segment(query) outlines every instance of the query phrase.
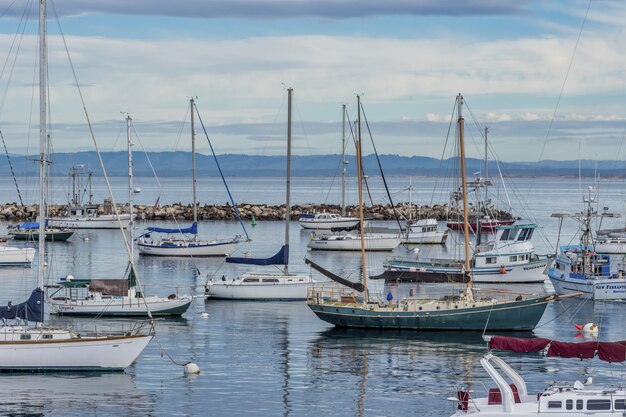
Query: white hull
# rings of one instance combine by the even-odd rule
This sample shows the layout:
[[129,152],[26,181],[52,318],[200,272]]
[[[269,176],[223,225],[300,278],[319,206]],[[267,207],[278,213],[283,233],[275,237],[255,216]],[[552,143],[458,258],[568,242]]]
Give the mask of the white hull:
[[447,232],[418,232],[416,233],[409,233],[402,238],[402,243],[413,244],[445,244],[447,237]]
[[562,277],[554,273],[549,273],[548,275],[557,294],[561,295],[582,292],[586,296],[596,300],[622,300],[626,299],[626,278],[618,278],[612,279],[608,278],[588,279],[582,279],[572,278],[564,276]]
[[147,316],[148,308],[152,315],[179,315],[186,311],[192,301],[191,297],[187,296],[171,299],[154,296],[142,298],[132,298],[126,297],[115,297],[96,300],[92,299],[78,300],[64,300],[52,299],[48,301],[53,308],[50,314],[92,316]]
[[226,256],[230,254],[235,250],[238,243],[237,241],[230,241],[222,242],[216,241],[212,242],[198,241],[183,241],[178,245],[171,245],[163,246],[156,243],[151,243],[139,240],[137,244],[139,253],[143,255],[161,256],[195,257]]
[[[49,226],[54,227],[76,229],[117,229],[121,226],[115,215],[102,215],[94,217],[72,217],[50,218],[48,221]],[[130,222],[130,214],[120,214],[120,221],[123,228],[127,228]]]
[[[71,337],[69,333],[63,330],[50,330],[45,328],[25,330],[18,327],[6,326],[0,330],[0,371],[122,371],[133,363],[152,339],[153,335],[145,335],[91,338],[85,337]],[[18,338],[26,334],[33,338],[27,341]],[[51,340],[41,339],[47,334],[53,335]]]
[[477,283],[541,283],[545,281],[546,277],[544,271],[550,261],[547,259],[540,259],[542,260],[532,261],[526,264],[521,265],[507,266],[503,269],[507,272],[502,274],[501,268],[473,268],[472,280]]
[[35,248],[20,248],[14,247],[0,246],[0,266],[30,266],[34,258],[35,254]]
[[[361,251],[361,238],[357,235],[337,235],[327,236],[322,235],[312,237],[307,246],[308,248],[316,250],[351,251]],[[401,243],[401,239],[397,236],[368,234],[364,237],[365,251],[391,251]]]
[[329,230],[332,228],[347,228],[352,227],[359,223],[359,218],[349,218],[351,219],[337,220],[299,219],[299,225],[305,229],[325,230]]
[[610,239],[612,240],[602,241],[600,240],[595,243],[594,248],[597,253],[608,254],[626,254],[626,239]]
[[[278,301],[302,301],[307,299],[307,291],[313,281],[309,276],[299,275],[290,275],[262,273],[245,273],[240,279],[226,279],[222,280],[218,279],[208,281],[206,287],[206,297],[212,299],[241,300]],[[258,282],[245,282],[250,280],[258,280]],[[275,282],[266,282],[270,280]]]

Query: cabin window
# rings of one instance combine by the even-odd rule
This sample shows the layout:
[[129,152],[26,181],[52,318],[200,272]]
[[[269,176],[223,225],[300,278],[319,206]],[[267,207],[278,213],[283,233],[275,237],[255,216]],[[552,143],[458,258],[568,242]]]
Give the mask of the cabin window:
[[576,401],[576,409],[579,410],[583,410],[583,400],[579,399],[577,400]]
[[587,400],[587,410],[611,410],[611,401],[608,399],[604,400],[595,400],[589,399],[591,400]]
[[257,278],[245,278],[243,281],[244,283],[259,282],[259,279]]
[[500,240],[503,241],[509,240],[509,235],[511,231],[510,229],[505,229],[502,234]]
[[526,236],[526,240],[530,240],[531,239],[534,232],[534,229],[528,229],[528,232]]
[[573,400],[566,400],[566,409],[569,410],[573,410]]
[[279,282],[279,280],[275,278],[270,278],[266,279],[263,279],[262,282]]
[[485,263],[488,264],[495,264],[497,259],[496,257],[486,257],[485,259]]
[[548,404],[548,408],[551,409],[558,409],[562,408],[562,402],[560,401],[549,401]]
[[626,408],[626,400],[622,399],[617,399],[619,400],[615,400],[614,406],[615,410],[625,410]]
[[514,256],[510,256],[510,262],[516,262],[518,260],[518,256],[516,255],[512,255]]
[[31,335],[29,334],[21,334],[20,337],[21,340],[29,340],[31,339]]
[[44,339],[52,339],[53,337],[53,335],[51,334],[43,334],[42,337]]

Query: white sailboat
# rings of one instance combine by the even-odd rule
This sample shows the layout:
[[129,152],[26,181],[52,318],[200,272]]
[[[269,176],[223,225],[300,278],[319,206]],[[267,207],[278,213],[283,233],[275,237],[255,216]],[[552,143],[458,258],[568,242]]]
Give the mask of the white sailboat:
[[402,234],[402,243],[409,244],[445,244],[448,236],[448,230],[442,231],[438,230],[438,223],[436,219],[432,218],[420,218],[419,213],[419,208],[417,211],[417,221],[414,222],[412,216],[413,207],[412,196],[414,188],[412,184],[412,177],[410,177],[410,182],[408,188],[407,188],[409,196],[409,217],[406,228]]
[[[143,255],[162,256],[197,257],[220,256],[226,256],[232,253],[236,248],[240,241],[238,236],[231,239],[198,240],[197,235],[197,209],[196,184],[195,153],[195,137],[194,114],[196,110],[194,98],[190,98],[191,124],[192,164],[193,225],[188,228],[170,228],[148,227],[147,232],[138,237],[137,242],[139,253]],[[155,239],[152,236],[153,233],[165,234],[166,236]],[[189,239],[187,235],[193,236]]]
[[345,188],[346,170],[348,162],[345,157],[346,142],[345,133],[346,111],[346,105],[342,104],[342,167],[341,214],[331,213],[316,213],[312,214],[306,213],[301,214],[298,221],[301,227],[305,229],[326,230],[330,230],[333,228],[346,228],[355,227],[359,222],[358,217],[346,216],[345,201],[346,192]]
[[[39,162],[40,166],[39,225],[38,286],[25,302],[0,308],[0,316],[3,320],[0,326],[0,371],[122,371],[135,361],[153,337],[153,327],[148,334],[141,333],[141,327],[136,327],[129,331],[117,334],[98,334],[88,335],[68,329],[48,327],[43,325],[44,317],[44,296],[45,240],[47,153],[47,110],[46,106],[47,80],[46,5],[45,0],[39,0],[39,51],[40,63],[39,67],[40,117],[40,149]],[[38,323],[35,327],[29,326],[29,322]]]
[[287,301],[306,300],[308,287],[314,282],[310,276],[295,274],[290,274],[288,269],[289,253],[290,206],[291,166],[291,118],[292,96],[293,90],[289,87],[288,92],[287,152],[286,196],[285,231],[285,243],[278,253],[272,257],[264,259],[252,258],[238,258],[230,257],[226,258],[226,262],[253,265],[284,265],[283,273],[246,272],[241,277],[216,279],[214,276],[207,280],[205,287],[206,297],[212,299],[247,300]]
[[6,246],[6,242],[2,242],[0,245],[0,266],[23,266],[30,267],[35,255],[35,248],[31,247],[26,247],[22,248],[16,247]]
[[[51,314],[83,316],[149,316],[148,311],[154,316],[179,316],[186,312],[194,298],[189,295],[180,296],[173,294],[167,297],[151,296],[145,296],[138,290],[134,268],[130,263],[126,279],[75,279],[71,274],[56,284],[47,286],[48,299],[53,308]],[[130,242],[134,240],[134,225],[133,214],[135,189],[133,185],[133,167],[131,133],[132,119],[128,115],[126,119],[127,129],[129,208],[131,219],[129,226]],[[132,244],[130,248],[131,259],[135,258]]]

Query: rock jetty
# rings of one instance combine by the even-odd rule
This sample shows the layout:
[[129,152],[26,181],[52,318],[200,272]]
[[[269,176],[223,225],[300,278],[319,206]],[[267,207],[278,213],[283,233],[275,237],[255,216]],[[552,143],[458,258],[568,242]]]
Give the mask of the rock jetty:
[[[191,220],[193,216],[193,204],[174,203],[157,207],[146,205],[136,205],[134,209],[138,219],[170,221],[175,220]],[[434,218],[438,220],[456,220],[461,218],[459,210],[448,205],[420,206],[410,205],[406,203],[400,203],[395,206],[400,218]],[[272,220],[278,221],[284,219],[285,213],[285,205],[275,205],[243,203],[238,205],[238,209],[243,219]],[[16,203],[0,204],[0,220],[13,221],[35,221],[38,211],[37,205],[22,206]],[[233,220],[237,218],[235,212],[231,204],[219,205],[206,205],[198,205],[198,219],[203,220]],[[291,211],[292,218],[297,219],[301,213],[318,213],[323,212],[340,213],[340,205],[320,204],[322,205],[293,205]],[[389,205],[377,204],[366,208],[365,215],[368,219],[379,220],[391,220],[395,218],[393,208]],[[48,209],[49,217],[66,216],[66,205],[50,205]],[[491,207],[489,211],[489,217],[502,219],[512,219],[511,213]],[[100,214],[111,213],[111,206],[105,202],[98,205]],[[347,215],[358,216],[358,206],[350,206],[346,208]],[[128,213],[128,205],[119,205],[120,213]]]

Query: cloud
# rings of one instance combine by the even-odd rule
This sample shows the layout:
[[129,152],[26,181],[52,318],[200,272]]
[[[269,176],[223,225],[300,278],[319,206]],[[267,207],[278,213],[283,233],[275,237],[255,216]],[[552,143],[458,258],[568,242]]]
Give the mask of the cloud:
[[[452,3],[439,0],[256,0],[136,0],[132,1],[114,0],[63,0],[56,5],[58,13],[63,16],[94,13],[166,16],[198,18],[224,18],[269,19],[312,17],[340,19],[371,16],[394,15],[411,15],[428,16],[433,15],[456,16],[515,15],[528,13],[529,6],[536,1],[526,0],[513,1],[505,0],[456,0]],[[4,8],[12,2],[4,0],[0,2],[0,8]]]

